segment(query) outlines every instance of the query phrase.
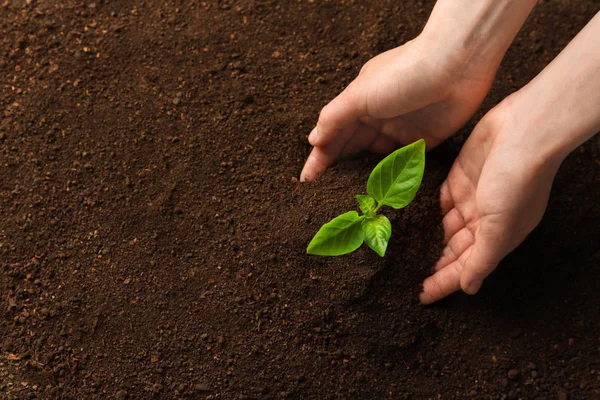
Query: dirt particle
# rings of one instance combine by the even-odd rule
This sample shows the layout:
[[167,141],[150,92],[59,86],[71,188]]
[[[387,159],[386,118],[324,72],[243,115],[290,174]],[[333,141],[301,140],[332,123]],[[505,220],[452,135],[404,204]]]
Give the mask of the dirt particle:
[[557,400],[569,400],[569,396],[568,392],[567,392],[563,390],[559,390],[557,393]]
[[241,61],[236,61],[231,64],[231,68],[234,70],[241,72],[245,72],[246,68],[245,64]]
[[9,352],[13,350],[13,339],[9,337],[10,338],[6,338],[2,343],[2,350],[5,352]]
[[17,309],[17,305],[16,300],[14,297],[9,297],[8,300],[8,309],[7,307],[8,312],[11,312]]
[[517,380],[520,376],[520,371],[517,369],[512,369],[508,371],[508,378],[512,380]]
[[119,390],[116,394],[115,396],[116,400],[127,400],[129,397],[128,392],[124,390]]
[[207,392],[211,391],[211,389],[209,385],[205,383],[198,383],[194,385],[194,391],[197,392],[201,393],[203,392]]

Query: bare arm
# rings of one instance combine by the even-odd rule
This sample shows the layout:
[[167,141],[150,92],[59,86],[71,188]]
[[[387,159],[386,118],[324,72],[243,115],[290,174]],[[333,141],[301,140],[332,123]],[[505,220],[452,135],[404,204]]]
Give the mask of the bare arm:
[[557,157],[561,159],[600,130],[600,13],[598,13],[555,59],[535,78],[527,85],[517,92],[512,100],[515,108],[526,107],[529,117],[520,120],[522,132],[529,132],[533,137],[523,139],[524,143],[530,143],[531,149],[541,149],[543,157]]
[[440,50],[445,57],[457,58],[456,63],[461,65],[467,74],[487,75],[495,73],[504,55],[538,0],[439,0],[436,4],[428,21],[422,35],[441,44]]

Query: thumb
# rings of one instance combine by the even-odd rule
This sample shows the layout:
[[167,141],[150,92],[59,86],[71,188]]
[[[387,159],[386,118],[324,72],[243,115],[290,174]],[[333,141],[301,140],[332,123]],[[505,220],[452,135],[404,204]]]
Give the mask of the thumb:
[[498,229],[490,229],[487,221],[483,219],[475,236],[475,240],[470,253],[464,264],[461,272],[460,283],[463,291],[468,294],[474,294],[478,292],[484,279],[496,268],[498,264],[505,255],[502,251],[502,245],[501,234],[496,234]]

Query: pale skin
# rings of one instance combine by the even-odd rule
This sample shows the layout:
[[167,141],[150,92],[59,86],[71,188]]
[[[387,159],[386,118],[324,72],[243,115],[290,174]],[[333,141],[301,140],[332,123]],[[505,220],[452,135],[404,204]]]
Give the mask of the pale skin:
[[[504,100],[485,115],[477,125],[463,147],[440,190],[445,247],[432,275],[424,281],[420,301],[427,305],[461,289],[468,294],[478,293],[483,281],[506,255],[516,248],[539,223],[545,211],[553,179],[561,163],[568,154],[600,130],[600,14],[597,14],[555,60],[527,85]],[[535,4],[535,0],[439,0],[422,34],[411,42],[375,57],[364,66],[359,76],[337,97],[322,110],[318,123],[309,136],[309,141],[314,147],[301,173],[301,181],[312,180],[338,159],[365,151],[388,153],[398,146],[424,137],[429,150],[451,136],[473,115],[487,93],[506,50]]]

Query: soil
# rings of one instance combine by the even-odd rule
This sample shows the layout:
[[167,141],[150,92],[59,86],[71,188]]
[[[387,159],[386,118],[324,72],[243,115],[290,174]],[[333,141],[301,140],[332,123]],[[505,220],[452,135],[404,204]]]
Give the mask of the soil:
[[356,206],[353,196],[364,191],[366,178],[378,160],[374,155],[338,164],[314,183],[301,184],[296,180],[310,148],[305,139],[321,107],[350,82],[368,58],[417,36],[433,5],[433,1],[245,1],[0,0],[0,389],[1,399],[454,399],[600,399],[600,148],[597,136],[573,153],[565,162],[556,179],[547,213],[539,228],[488,279],[477,297],[457,294],[429,308],[417,304],[418,291],[440,251],[439,188],[468,133],[484,112],[536,75],[600,8],[598,1],[541,1],[507,54],[491,92],[477,116],[455,137],[430,154],[422,189],[414,203],[404,210],[388,212],[395,231],[385,260],[364,247],[352,255],[331,259],[305,255],[306,245],[323,222]]

